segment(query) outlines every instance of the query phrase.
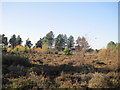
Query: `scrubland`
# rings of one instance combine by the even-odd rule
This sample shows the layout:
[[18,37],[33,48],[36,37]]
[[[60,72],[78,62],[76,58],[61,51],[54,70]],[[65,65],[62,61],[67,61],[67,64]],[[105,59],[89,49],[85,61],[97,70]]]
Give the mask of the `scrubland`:
[[47,51],[46,49],[42,50],[35,49],[27,50],[27,52],[21,53],[23,52],[18,53],[14,52],[10,53],[10,48],[7,48],[7,53],[3,53],[2,62],[2,85],[3,89],[10,89],[14,88],[26,90],[29,89],[36,90],[34,89],[45,88],[43,89],[52,88],[84,88],[82,89],[91,88],[120,88],[119,84],[120,78],[119,73],[120,75],[119,60],[119,52],[117,49],[114,53],[111,49],[100,49],[98,53],[95,50],[91,52],[87,52],[83,53],[82,51],[72,51],[72,55],[65,55],[61,53],[63,52],[58,53],[51,51],[53,53],[44,53]]

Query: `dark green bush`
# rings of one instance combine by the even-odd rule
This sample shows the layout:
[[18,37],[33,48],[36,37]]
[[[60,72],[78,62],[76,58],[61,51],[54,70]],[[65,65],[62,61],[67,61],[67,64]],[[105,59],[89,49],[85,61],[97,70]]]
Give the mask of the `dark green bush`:
[[0,48],[2,49],[2,53],[6,53],[7,51],[7,49],[5,48]]
[[52,51],[47,51],[46,54],[54,54],[54,52]]
[[90,53],[94,51],[92,48],[90,48],[85,51]]
[[18,56],[8,55],[3,55],[2,58],[2,64],[5,65],[9,65],[7,66],[14,65],[18,65],[29,66],[30,64],[29,60],[25,57]]
[[15,52],[13,50],[8,53],[10,54],[15,54]]
[[58,54],[58,51],[47,51],[46,54]]
[[58,54],[58,51],[55,51],[54,54]]

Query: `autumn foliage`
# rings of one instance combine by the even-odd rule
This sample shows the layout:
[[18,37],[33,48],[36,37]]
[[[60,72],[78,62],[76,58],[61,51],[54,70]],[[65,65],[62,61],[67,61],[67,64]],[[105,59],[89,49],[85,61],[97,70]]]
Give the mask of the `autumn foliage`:
[[49,50],[48,49],[47,47],[45,43],[44,45],[43,43],[42,48],[33,48],[33,51],[40,53],[45,53]]

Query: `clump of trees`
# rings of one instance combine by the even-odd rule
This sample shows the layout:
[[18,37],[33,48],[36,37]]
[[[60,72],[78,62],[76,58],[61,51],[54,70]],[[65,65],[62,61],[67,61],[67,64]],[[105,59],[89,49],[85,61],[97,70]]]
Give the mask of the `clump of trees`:
[[21,45],[22,44],[22,40],[19,34],[16,39],[16,35],[15,34],[10,38],[9,43],[11,44],[12,48],[13,48],[18,45]]

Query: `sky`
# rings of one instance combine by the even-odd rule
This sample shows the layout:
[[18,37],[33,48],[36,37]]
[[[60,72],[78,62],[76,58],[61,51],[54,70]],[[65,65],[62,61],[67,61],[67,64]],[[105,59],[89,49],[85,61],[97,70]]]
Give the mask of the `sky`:
[[116,2],[2,2],[2,5],[0,2],[0,6],[2,6],[2,10],[0,13],[2,12],[2,19],[2,23],[0,26],[2,34],[5,34],[10,40],[10,37],[14,34],[19,35],[21,36],[23,41],[23,46],[28,37],[34,45],[40,38],[41,38],[45,36],[48,32],[52,31],[55,35],[56,38],[58,34],[65,34],[69,37],[71,35],[73,35],[76,42],[77,37],[80,36],[80,37],[84,36],[86,37],[88,41],[90,46],[94,49],[98,49],[106,47],[107,43],[111,41],[118,42],[118,3]]

